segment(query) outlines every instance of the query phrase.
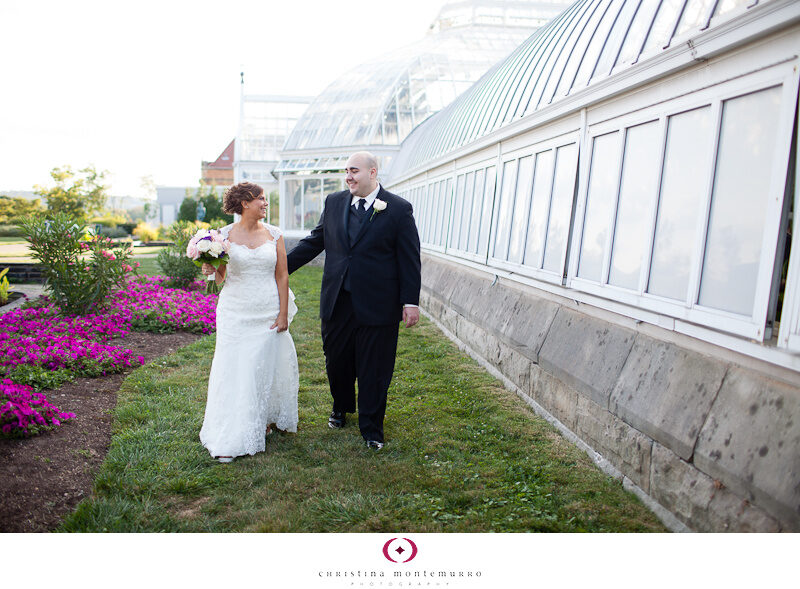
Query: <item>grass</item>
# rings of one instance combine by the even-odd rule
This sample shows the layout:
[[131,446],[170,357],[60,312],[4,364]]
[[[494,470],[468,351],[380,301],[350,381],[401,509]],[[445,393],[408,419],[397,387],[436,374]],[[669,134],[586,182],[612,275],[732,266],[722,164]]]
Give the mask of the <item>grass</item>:
[[305,267],[290,279],[301,309],[291,328],[300,362],[299,433],[268,436],[266,452],[225,464],[214,461],[198,440],[214,343],[213,335],[135,371],[124,382],[115,412],[114,433],[109,454],[96,476],[93,496],[80,504],[61,526],[61,531],[294,532],[514,532],[557,531],[626,532],[665,531],[654,515],[618,483],[598,470],[587,457],[449,341],[427,319],[411,330],[401,329],[395,377],[390,391],[386,423],[387,446],[379,454],[365,449],[353,418],[344,430],[330,430],[325,423],[331,405],[316,315],[321,269]]
[[154,275],[163,274],[163,272],[157,263],[156,258],[150,257],[143,257],[133,256],[131,259],[132,262],[139,262],[140,266],[138,272],[145,275]]

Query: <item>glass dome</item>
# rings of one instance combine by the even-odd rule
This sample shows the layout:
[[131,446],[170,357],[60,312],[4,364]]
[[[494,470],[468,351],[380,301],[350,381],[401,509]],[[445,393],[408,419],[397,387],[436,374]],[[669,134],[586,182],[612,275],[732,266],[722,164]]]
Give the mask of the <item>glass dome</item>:
[[436,116],[427,121],[410,136],[394,163],[393,176],[412,170],[436,157],[466,144],[520,118],[543,109],[669,48],[685,41],[694,33],[712,26],[727,14],[747,10],[759,2],[751,0],[579,0],[535,33],[505,60],[484,75],[482,79]]
[[[283,152],[357,146],[397,146],[421,122],[451,102],[474,83],[488,68],[507,55],[530,35],[531,31],[547,22],[568,4],[569,0],[550,1],[480,2],[452,2],[445,5],[425,38],[410,46],[359,65],[335,81],[313,101],[288,138],[283,148]],[[291,165],[288,161],[279,166],[278,171]]]

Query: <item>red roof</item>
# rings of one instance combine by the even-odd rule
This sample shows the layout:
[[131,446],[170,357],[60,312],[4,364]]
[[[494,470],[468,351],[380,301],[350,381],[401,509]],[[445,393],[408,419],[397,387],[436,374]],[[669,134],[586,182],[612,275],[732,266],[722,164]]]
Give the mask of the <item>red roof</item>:
[[234,138],[214,162],[204,163],[208,168],[225,169],[233,169],[234,151],[234,146],[235,140]]

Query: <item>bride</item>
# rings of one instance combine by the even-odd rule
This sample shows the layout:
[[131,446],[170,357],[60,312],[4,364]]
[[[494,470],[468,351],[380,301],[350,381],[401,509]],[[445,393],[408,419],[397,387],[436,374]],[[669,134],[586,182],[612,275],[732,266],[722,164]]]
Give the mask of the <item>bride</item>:
[[296,432],[298,419],[297,401],[298,385],[298,367],[295,347],[287,328],[297,310],[289,287],[285,245],[279,229],[262,222],[266,215],[266,201],[263,188],[246,182],[230,187],[224,195],[223,207],[226,213],[242,215],[238,222],[222,228],[220,234],[231,242],[228,263],[215,270],[213,266],[204,263],[202,271],[206,276],[214,275],[218,284],[225,280],[225,285],[220,294],[216,312],[216,347],[209,378],[206,410],[199,440],[219,462],[231,462],[234,457],[253,454],[265,450],[265,435],[272,433],[272,426],[285,431]]

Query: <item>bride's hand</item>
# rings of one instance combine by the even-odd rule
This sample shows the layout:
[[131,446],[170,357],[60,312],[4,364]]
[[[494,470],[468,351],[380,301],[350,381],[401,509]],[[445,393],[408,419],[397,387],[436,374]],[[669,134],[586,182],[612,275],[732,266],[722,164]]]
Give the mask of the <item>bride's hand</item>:
[[278,332],[283,332],[288,330],[288,321],[287,317],[279,315],[274,324],[269,329],[275,329],[276,327]]
[[207,263],[203,263],[202,268],[201,266],[201,271],[204,275],[209,276],[213,275],[216,271],[216,269],[211,265]]

